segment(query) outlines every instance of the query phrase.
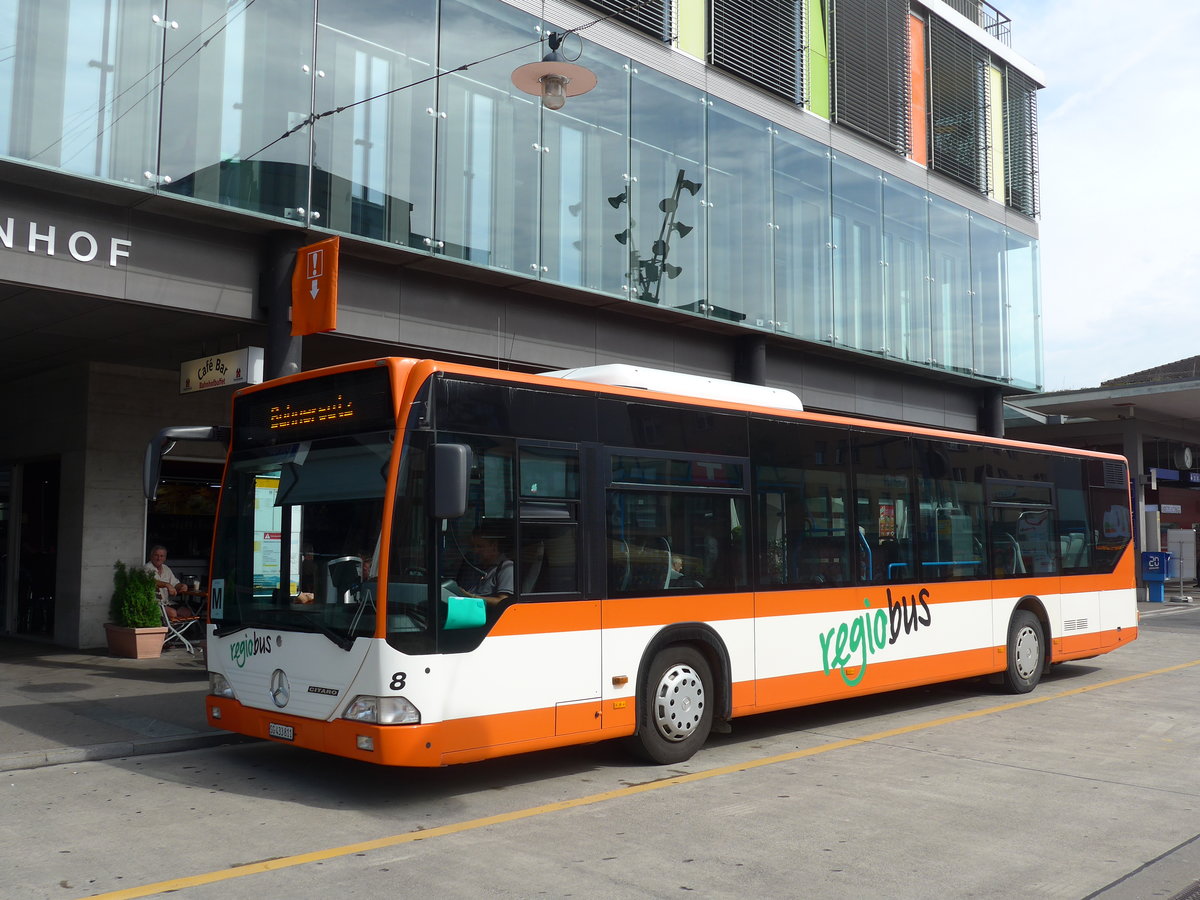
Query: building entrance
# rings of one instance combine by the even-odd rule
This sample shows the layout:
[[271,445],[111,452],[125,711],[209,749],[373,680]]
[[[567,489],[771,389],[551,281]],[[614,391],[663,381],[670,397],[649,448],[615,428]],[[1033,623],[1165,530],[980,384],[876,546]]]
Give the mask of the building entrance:
[[55,459],[25,463],[8,469],[7,488],[1,487],[0,501],[6,504],[4,522],[0,522],[6,533],[4,546],[12,550],[7,559],[16,559],[15,571],[7,574],[3,582],[16,595],[5,597],[5,606],[14,634],[50,638],[54,636],[60,485],[60,462]]
[[216,505],[222,470],[221,462],[209,461],[164,459],[157,497],[149,506],[147,520],[147,555],[151,546],[161,544],[168,549],[168,563],[175,575],[181,579],[196,577],[202,580],[207,576]]

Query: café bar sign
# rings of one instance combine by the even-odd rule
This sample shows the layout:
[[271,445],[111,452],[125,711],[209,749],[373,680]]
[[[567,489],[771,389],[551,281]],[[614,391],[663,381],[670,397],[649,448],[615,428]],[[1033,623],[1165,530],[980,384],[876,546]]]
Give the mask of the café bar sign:
[[180,382],[180,393],[184,394],[234,385],[249,384],[260,384],[263,380],[264,349],[257,347],[250,347],[187,361],[181,365]]

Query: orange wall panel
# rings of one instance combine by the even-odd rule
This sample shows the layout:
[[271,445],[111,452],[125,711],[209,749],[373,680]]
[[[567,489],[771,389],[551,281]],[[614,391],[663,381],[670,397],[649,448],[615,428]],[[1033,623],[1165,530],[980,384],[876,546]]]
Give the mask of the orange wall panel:
[[910,158],[923,165],[928,165],[928,138],[925,59],[925,23],[914,15],[909,18],[909,69],[910,85],[909,110],[911,145]]

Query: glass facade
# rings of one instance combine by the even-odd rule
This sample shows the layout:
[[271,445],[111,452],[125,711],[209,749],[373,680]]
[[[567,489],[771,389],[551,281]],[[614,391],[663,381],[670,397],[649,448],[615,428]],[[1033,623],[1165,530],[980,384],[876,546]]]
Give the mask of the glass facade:
[[0,0],[0,156],[324,229],[628,300],[1024,388],[1041,387],[1038,241],[851,157],[602,47],[586,31],[582,62],[598,75],[598,87],[552,112],[511,85],[512,69],[541,58],[540,36],[557,27],[496,0],[355,0],[198,0],[143,3],[120,0]]

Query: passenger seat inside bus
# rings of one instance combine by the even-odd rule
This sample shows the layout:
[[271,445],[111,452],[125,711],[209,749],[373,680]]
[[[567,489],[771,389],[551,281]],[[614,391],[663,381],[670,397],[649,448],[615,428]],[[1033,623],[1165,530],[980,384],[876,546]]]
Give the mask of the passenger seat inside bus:
[[526,544],[521,550],[521,579],[520,590],[521,594],[532,593],[542,571],[545,554],[545,545],[543,541],[537,540]]

